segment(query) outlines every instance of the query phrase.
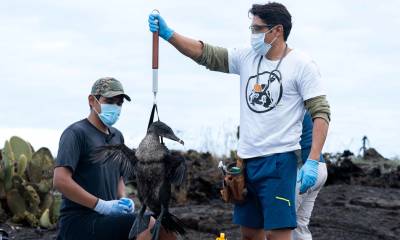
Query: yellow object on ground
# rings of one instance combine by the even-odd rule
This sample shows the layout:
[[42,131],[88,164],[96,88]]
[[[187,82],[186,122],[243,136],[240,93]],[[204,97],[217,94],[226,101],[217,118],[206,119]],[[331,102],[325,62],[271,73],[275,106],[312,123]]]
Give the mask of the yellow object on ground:
[[220,236],[215,239],[218,240],[228,240],[225,238],[225,234],[224,233],[220,233]]

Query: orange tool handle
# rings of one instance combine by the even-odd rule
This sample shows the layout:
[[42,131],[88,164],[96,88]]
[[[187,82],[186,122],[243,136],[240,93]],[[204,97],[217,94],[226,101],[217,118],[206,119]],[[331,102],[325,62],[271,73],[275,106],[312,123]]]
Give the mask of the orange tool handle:
[[153,36],[152,53],[152,69],[158,69],[159,61],[159,37],[158,30],[157,32],[153,32]]

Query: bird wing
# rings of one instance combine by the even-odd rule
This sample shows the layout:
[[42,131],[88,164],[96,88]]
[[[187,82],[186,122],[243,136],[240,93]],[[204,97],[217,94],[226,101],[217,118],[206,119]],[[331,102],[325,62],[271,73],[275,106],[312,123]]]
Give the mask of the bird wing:
[[167,175],[167,177],[172,184],[180,186],[186,179],[187,168],[186,164],[185,159],[179,152],[175,151],[171,151],[166,157],[165,159],[165,163],[168,170]]
[[111,161],[111,163],[119,165],[122,171],[124,176],[130,176],[134,172],[137,161],[135,154],[135,149],[131,149],[124,144],[120,144],[116,145],[109,145],[103,146],[96,148],[92,157],[91,158],[92,163],[99,163],[103,164],[107,163]]

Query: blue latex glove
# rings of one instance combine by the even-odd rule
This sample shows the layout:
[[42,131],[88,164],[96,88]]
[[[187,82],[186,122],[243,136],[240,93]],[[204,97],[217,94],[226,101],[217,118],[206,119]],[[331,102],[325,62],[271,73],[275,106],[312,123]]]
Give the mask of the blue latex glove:
[[99,199],[94,209],[97,212],[104,215],[118,215],[130,213],[131,211],[129,207],[124,201],[119,200],[115,200],[105,201],[101,199]]
[[307,160],[303,166],[302,166],[297,175],[297,182],[301,182],[300,190],[300,194],[304,193],[310,188],[315,185],[316,182],[318,177],[318,168],[319,162],[315,160],[307,159]]
[[122,198],[120,199],[119,200],[119,204],[121,204],[128,207],[128,213],[133,213],[135,209],[135,205],[132,199],[128,198]]
[[159,31],[159,36],[163,38],[164,40],[168,41],[172,36],[174,32],[171,28],[168,27],[164,19],[157,13],[151,13],[148,19],[150,31],[153,32]]

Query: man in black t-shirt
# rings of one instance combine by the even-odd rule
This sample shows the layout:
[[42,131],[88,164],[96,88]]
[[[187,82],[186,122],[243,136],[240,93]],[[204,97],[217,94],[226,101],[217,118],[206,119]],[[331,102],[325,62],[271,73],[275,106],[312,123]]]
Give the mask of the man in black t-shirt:
[[[130,97],[125,94],[121,83],[114,78],[106,77],[96,81],[88,98],[90,109],[90,113],[88,117],[72,124],[63,132],[60,141],[53,181],[54,187],[63,194],[63,198],[60,215],[58,240],[103,239],[128,239],[128,235],[135,218],[133,201],[125,196],[125,185],[120,167],[112,164],[110,160],[105,164],[89,161],[97,147],[125,143],[121,132],[112,126],[118,119],[124,99],[131,101]],[[155,219],[151,218],[148,228],[137,237],[138,240],[151,239],[150,230],[154,224]],[[161,239],[175,239],[174,235],[161,231]]]

